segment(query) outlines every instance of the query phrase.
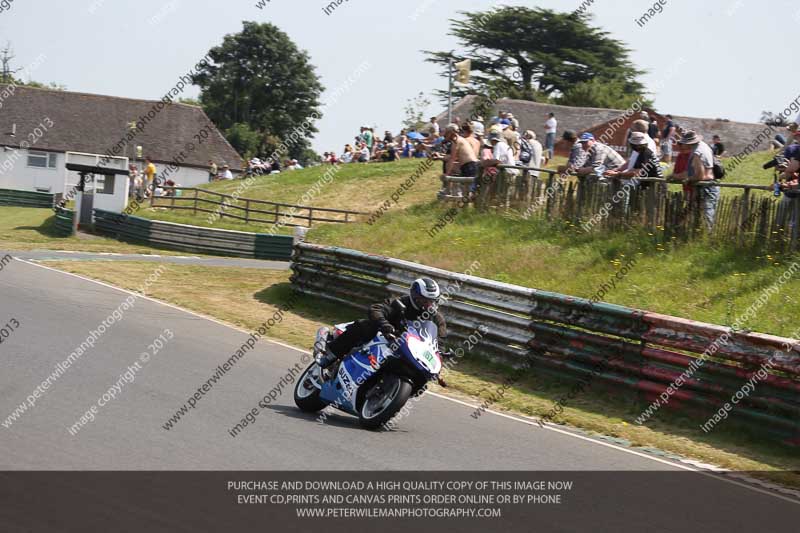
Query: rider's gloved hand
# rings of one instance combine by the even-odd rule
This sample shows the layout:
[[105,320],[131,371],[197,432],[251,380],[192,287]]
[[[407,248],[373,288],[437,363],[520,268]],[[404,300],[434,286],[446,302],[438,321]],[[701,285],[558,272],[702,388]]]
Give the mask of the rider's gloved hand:
[[381,333],[385,336],[395,336],[395,332],[396,332],[395,328],[390,324],[385,324],[380,327],[380,329]]

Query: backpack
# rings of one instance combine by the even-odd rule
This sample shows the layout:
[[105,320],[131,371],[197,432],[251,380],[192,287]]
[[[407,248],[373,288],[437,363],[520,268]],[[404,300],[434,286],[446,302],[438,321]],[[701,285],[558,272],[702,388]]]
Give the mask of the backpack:
[[713,169],[712,169],[715,180],[721,180],[725,178],[726,174],[726,170],[724,166],[718,157],[714,156],[713,165]]
[[532,159],[533,151],[533,146],[524,138],[520,138],[521,144],[520,160],[522,163],[529,164]]

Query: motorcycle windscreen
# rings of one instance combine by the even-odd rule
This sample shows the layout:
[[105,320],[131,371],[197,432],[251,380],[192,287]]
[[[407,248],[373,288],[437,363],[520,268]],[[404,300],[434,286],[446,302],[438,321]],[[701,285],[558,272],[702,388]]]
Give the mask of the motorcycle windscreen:
[[405,336],[405,347],[410,356],[414,358],[418,363],[421,366],[431,374],[437,374],[441,371],[442,365],[438,352],[438,329],[433,322],[427,321],[421,323],[419,329],[410,326]]

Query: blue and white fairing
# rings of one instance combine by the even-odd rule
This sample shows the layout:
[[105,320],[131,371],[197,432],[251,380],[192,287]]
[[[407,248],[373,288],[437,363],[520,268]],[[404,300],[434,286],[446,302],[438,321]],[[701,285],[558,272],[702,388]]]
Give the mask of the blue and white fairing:
[[[358,416],[356,403],[359,389],[384,366],[388,359],[393,357],[403,359],[430,379],[434,379],[441,372],[442,364],[438,349],[438,331],[436,325],[431,322],[421,322],[418,329],[409,324],[394,348],[380,333],[370,342],[343,359],[339,367],[336,379],[325,382],[321,387],[320,398],[336,408]],[[349,324],[336,325],[336,331],[344,331]]]

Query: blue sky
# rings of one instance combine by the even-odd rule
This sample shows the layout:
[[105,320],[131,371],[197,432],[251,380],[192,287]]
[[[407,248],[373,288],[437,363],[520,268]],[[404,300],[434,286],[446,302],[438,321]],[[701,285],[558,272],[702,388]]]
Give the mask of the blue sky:
[[[230,0],[221,3],[184,0],[15,0],[0,15],[0,42],[11,41],[19,68],[44,58],[31,76],[38,81],[62,83],[70,90],[156,100],[176,84],[176,80],[228,34],[239,31],[243,20],[270,21],[287,33],[300,47],[308,51],[329,93],[322,98],[328,101],[314,146],[317,150],[340,149],[364,122],[395,130],[401,122],[405,101],[421,91],[429,94],[445,85],[434,66],[424,62],[421,50],[456,49],[455,39],[447,35],[448,21],[460,10],[482,10],[494,5],[526,5],[572,11],[582,3],[578,0],[506,1],[484,0],[347,0],[328,16],[322,10],[331,0],[272,0],[259,10],[255,0]],[[641,28],[635,22],[653,3],[629,0],[596,0],[589,8],[597,25],[630,45],[633,61],[648,73],[641,79],[653,89],[657,110],[675,114],[755,122],[763,109],[780,110],[800,93],[800,74],[791,58],[793,31],[800,23],[800,3],[789,0],[754,1],[750,0],[667,0],[662,13]],[[185,95],[197,96],[197,88],[190,88]],[[436,104],[429,111],[441,111]]]

